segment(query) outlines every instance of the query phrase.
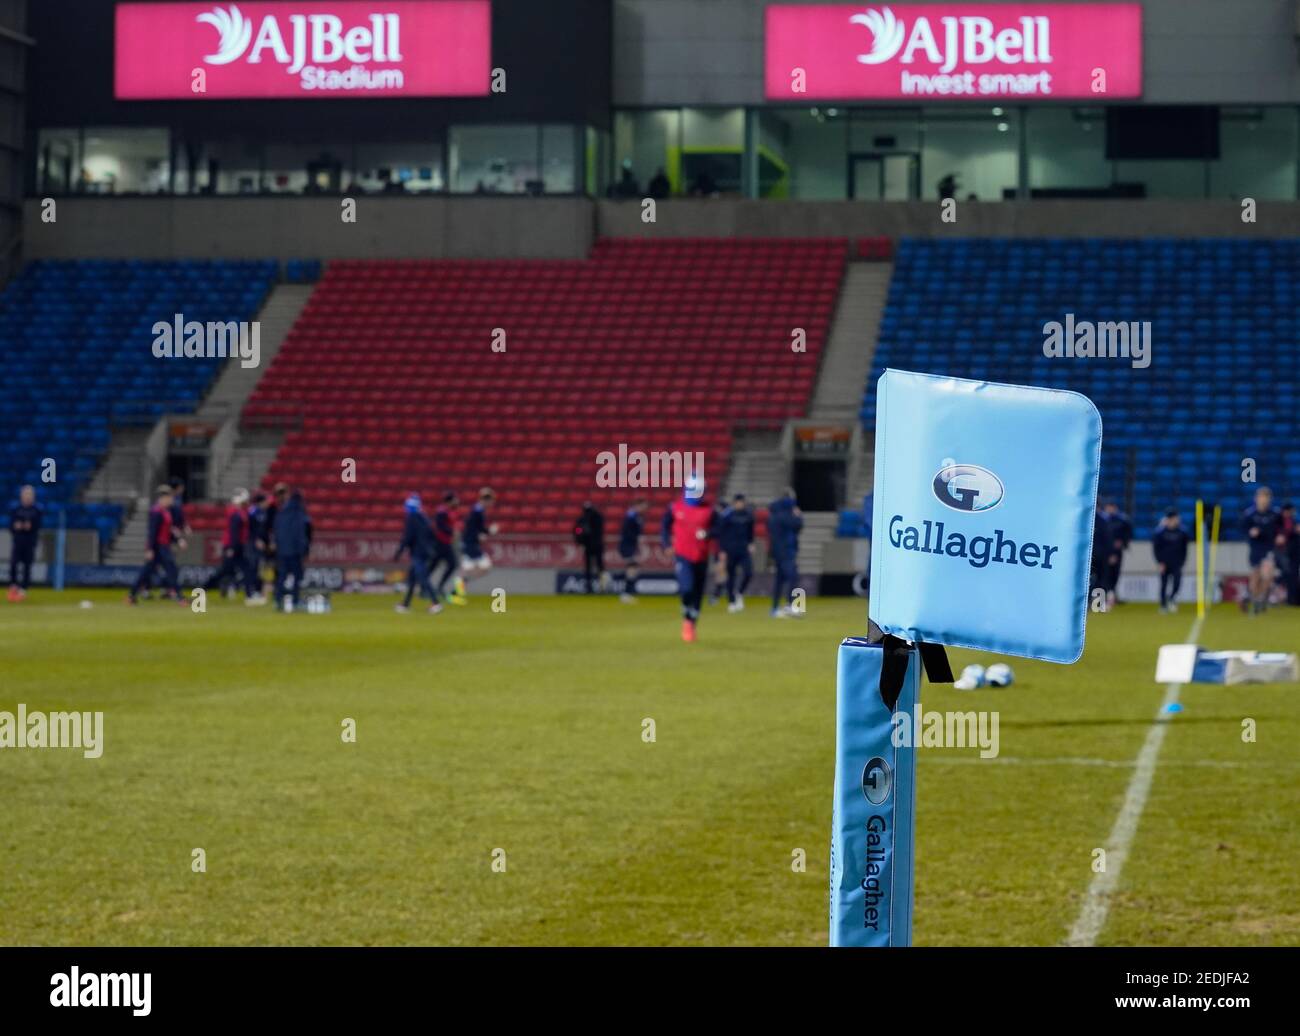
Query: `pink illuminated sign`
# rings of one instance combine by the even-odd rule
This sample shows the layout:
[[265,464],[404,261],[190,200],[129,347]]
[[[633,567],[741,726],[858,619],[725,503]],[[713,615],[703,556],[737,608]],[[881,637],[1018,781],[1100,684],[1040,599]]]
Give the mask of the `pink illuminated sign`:
[[1141,7],[1137,3],[1013,4],[897,4],[773,5],[766,9],[765,88],[769,100],[829,100],[880,99],[940,102],[957,101],[1136,98],[1141,96]]
[[327,2],[278,1],[244,3],[122,3],[116,8],[115,97],[123,100],[172,99],[420,97],[487,95],[491,72],[491,0],[390,0]]

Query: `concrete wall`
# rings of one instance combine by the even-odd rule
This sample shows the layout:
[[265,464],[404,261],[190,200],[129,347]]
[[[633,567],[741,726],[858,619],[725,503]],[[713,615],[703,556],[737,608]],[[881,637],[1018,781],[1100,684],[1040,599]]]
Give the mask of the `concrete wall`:
[[[1149,103],[1300,104],[1300,68],[1296,54],[1295,0],[1144,0],[1144,100]],[[763,103],[763,0],[614,0],[614,104],[618,106],[689,105],[758,105]],[[818,2],[814,0],[783,0],[787,2]]]
[[42,223],[39,199],[26,201],[24,254],[26,259],[81,257],[192,258],[467,258],[504,257],[573,258],[587,255],[593,234],[594,209],[584,199],[486,198],[414,198],[358,197],[356,223],[342,223],[340,198],[59,198],[56,224]]
[[682,237],[702,236],[779,237],[827,236],[1014,237],[1290,237],[1300,235],[1300,202],[1260,202],[1257,223],[1242,224],[1240,206],[1233,202],[1135,201],[1048,201],[988,203],[958,203],[956,223],[941,223],[939,202],[790,202],[681,199],[658,203],[656,224],[642,224],[639,204],[607,201],[597,202],[596,230],[599,236]]
[[37,199],[26,202],[25,258],[441,258],[582,258],[596,237],[812,237],[909,236],[932,237],[1005,236],[1034,237],[1300,237],[1300,202],[1260,202],[1257,222],[1243,225],[1235,202],[1132,201],[1057,201],[958,203],[956,224],[941,222],[939,202],[799,202],[677,199],[658,203],[656,223],[642,223],[639,203],[569,199],[360,199],[357,225],[339,222],[339,199],[146,198],[138,199],[59,199],[57,224],[43,224]]

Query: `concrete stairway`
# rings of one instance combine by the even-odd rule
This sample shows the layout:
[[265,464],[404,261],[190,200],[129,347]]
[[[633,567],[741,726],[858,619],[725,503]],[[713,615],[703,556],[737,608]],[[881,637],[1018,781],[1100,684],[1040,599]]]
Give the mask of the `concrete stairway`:
[[[151,429],[122,428],[114,430],[108,453],[85,493],[85,500],[118,502],[127,507],[129,516],[105,557],[108,564],[139,564],[144,548],[151,486],[145,484],[146,444]],[[237,417],[264,371],[268,369],[311,294],[312,286],[275,285],[257,317],[260,323],[260,362],[257,368],[244,368],[237,357],[227,362],[193,416],[199,421],[220,424]],[[216,499],[225,499],[236,486],[256,487],[280,445],[281,433],[257,431],[241,434],[223,471],[218,474]]]
[[[199,419],[221,420],[239,413],[254,390],[262,374],[270,367],[290,330],[312,294],[313,286],[281,284],[275,287],[258,316],[261,326],[261,356],[258,368],[244,369],[236,358],[229,361],[199,411]],[[210,483],[209,491],[212,499],[227,500],[236,488],[256,489],[284,439],[280,430],[258,430],[240,431],[226,464]]]
[[874,436],[866,436],[863,451],[860,455],[850,458],[847,473],[845,506],[856,509],[860,507],[864,495],[872,491],[874,480],[874,451],[873,444]]
[[820,575],[824,571],[823,562],[823,554],[826,544],[835,538],[838,515],[834,512],[803,512],[804,523],[799,542],[798,567],[801,574],[812,575]]
[[141,498],[147,498],[153,487],[146,484],[146,443],[152,430],[147,427],[122,427],[114,430],[104,459],[84,492],[84,500],[92,502],[133,502]]
[[230,359],[200,406],[196,416],[199,421],[220,421],[230,414],[240,411],[265,371],[269,368],[289,331],[301,313],[313,290],[312,285],[280,284],[273,288],[257,317],[260,324],[260,362],[257,368],[244,368],[238,358]]
[[777,431],[763,432],[745,432],[736,436],[730,469],[724,485],[724,494],[716,499],[728,501],[737,493],[743,493],[754,506],[764,507],[774,499],[789,482],[789,468],[780,448],[781,433]]
[[893,268],[891,263],[873,262],[851,262],[847,266],[827,344],[824,351],[809,414],[810,418],[831,423],[856,423],[861,406],[864,388],[870,371],[882,315],[886,302]]
[[[850,262],[847,267],[808,414],[810,419],[831,424],[856,425],[892,276],[892,263]],[[790,481],[790,464],[781,451],[779,433],[754,433],[738,437],[725,490],[726,499],[742,491],[759,507],[768,505]],[[833,512],[805,512],[799,557],[799,572],[812,576],[822,574],[825,546],[834,540],[839,516]],[[850,456],[846,489],[846,506],[857,507],[872,485],[874,461],[868,437],[866,452]]]
[[109,565],[138,565],[143,561],[148,525],[149,503],[146,498],[128,505],[129,515],[105,556],[105,563]]
[[237,443],[224,470],[218,473],[214,482],[213,499],[228,500],[236,488],[244,488],[252,491],[258,487],[279,449],[284,437],[283,431],[270,429],[259,429],[241,432]]

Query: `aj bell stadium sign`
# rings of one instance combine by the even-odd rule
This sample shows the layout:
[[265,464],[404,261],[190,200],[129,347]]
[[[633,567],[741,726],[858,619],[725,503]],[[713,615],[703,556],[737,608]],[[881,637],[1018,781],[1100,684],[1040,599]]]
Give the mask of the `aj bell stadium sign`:
[[278,1],[243,3],[122,3],[116,8],[115,95],[118,99],[190,99],[472,96],[489,93],[491,0],[394,0],[327,2]]
[[1137,3],[985,4],[894,4],[867,5],[772,5],[766,9],[765,86],[768,100],[988,100],[1137,98],[1141,96],[1141,8]]

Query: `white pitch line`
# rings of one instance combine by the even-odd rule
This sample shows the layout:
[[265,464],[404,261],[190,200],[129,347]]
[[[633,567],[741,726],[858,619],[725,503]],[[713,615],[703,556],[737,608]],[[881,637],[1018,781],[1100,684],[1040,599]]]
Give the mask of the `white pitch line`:
[[[1081,757],[1007,757],[1001,756],[989,758],[966,756],[932,756],[926,760],[925,765],[969,765],[986,766],[992,764],[1020,766],[1086,766],[1123,769],[1133,769],[1137,764],[1136,760],[1115,760]],[[1171,767],[1226,769],[1252,769],[1266,765],[1261,763],[1251,763],[1221,760],[1187,760],[1164,765]],[[1268,763],[1269,770],[1276,771],[1282,764]],[[1282,769],[1297,769],[1298,767],[1286,767]]]
[[[1105,870],[1094,875],[1086,894],[1082,908],[1066,940],[1068,946],[1093,946],[1107,920],[1111,896],[1117,886],[1149,794],[1167,727],[1167,708],[1178,701],[1182,684],[1171,683],[1166,686],[1163,701],[1136,759],[1134,773],[1129,783],[1123,805],[1112,829],[1105,848]],[[1197,643],[1203,619],[1197,617],[1185,643]]]

